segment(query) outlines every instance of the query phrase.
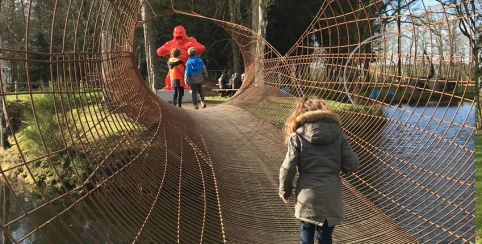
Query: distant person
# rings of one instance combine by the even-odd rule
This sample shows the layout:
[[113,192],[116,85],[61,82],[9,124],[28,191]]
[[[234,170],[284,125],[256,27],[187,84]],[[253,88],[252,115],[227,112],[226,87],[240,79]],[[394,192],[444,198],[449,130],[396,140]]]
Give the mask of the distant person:
[[[229,76],[227,74],[223,74],[219,77],[218,82],[219,89],[229,89]],[[225,97],[227,96],[227,92],[225,91],[221,91],[220,93],[221,97]]]
[[[233,73],[229,81],[230,87],[230,89],[238,89],[240,88],[242,83],[240,74],[236,73]],[[233,91],[229,91],[228,94],[229,95],[231,96],[235,94],[236,91],[232,90]]]
[[230,78],[229,81],[230,86],[229,89],[233,89],[233,86],[235,78],[237,74],[238,73],[233,73]]
[[242,82],[241,77],[239,73],[234,73],[231,78],[230,80],[231,86],[232,84],[232,89],[239,89],[241,86]]
[[237,73],[234,73],[234,78],[232,83],[233,87],[233,89],[237,89],[241,88],[241,84],[243,84],[243,81],[241,79],[241,75]]
[[241,75],[241,82],[244,83],[245,81],[245,75],[243,72]]
[[227,74],[223,74],[219,77],[218,81],[219,89],[226,89],[230,88],[228,86],[229,82],[229,78]]
[[186,64],[185,75],[185,82],[187,85],[191,85],[192,93],[192,98],[195,109],[199,109],[197,95],[199,93],[201,99],[202,109],[206,107],[204,96],[202,89],[202,84],[205,79],[207,79],[208,75],[206,68],[201,58],[197,56],[197,52],[194,47],[190,47],[188,50],[189,57]]
[[358,167],[359,162],[357,156],[352,150],[345,136],[340,127],[341,120],[338,114],[332,112],[326,103],[316,97],[303,97],[298,103],[296,108],[285,122],[284,135],[285,143],[288,147],[288,151],[280,169],[280,178],[279,194],[285,204],[289,204],[293,199],[293,181],[297,171],[299,175],[296,185],[296,191],[294,195],[296,201],[295,208],[295,217],[301,221],[301,244],[314,243],[314,233],[317,232],[318,243],[332,243],[332,235],[335,225],[340,224],[344,218],[342,207],[342,198],[340,172],[354,172]]
[[173,100],[173,104],[181,107],[182,103],[182,99],[184,95],[184,75],[185,67],[183,62],[179,58],[182,51],[178,48],[173,48],[171,51],[171,56],[167,63],[169,70],[169,74],[171,85],[174,90]]

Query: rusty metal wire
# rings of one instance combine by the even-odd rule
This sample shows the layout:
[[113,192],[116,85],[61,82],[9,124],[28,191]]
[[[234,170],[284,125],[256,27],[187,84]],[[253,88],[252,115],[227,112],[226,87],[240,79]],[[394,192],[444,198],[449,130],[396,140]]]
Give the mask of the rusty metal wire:
[[[346,222],[335,229],[335,239],[340,243],[357,243],[474,242],[475,228],[474,154],[475,110],[475,18],[480,15],[480,6],[474,1],[462,0],[449,3],[429,1],[399,1],[404,11],[386,10],[388,1],[321,1],[318,14],[288,53],[282,54],[250,28],[225,20],[226,10],[217,8],[225,1],[172,1],[172,12],[195,17],[196,21],[211,21],[224,28],[238,45],[244,58],[245,80],[239,92],[226,104],[200,111],[180,110],[159,100],[145,84],[134,61],[134,30],[138,27],[142,1],[112,0],[70,0],[53,3],[51,23],[33,21],[39,1],[27,1],[24,6],[25,20],[20,25],[25,41],[14,46],[0,46],[0,64],[17,69],[27,85],[12,89],[2,85],[0,94],[5,107],[9,106],[8,96],[26,95],[35,123],[30,126],[38,136],[43,152],[34,156],[11,125],[11,138],[21,163],[1,166],[4,193],[11,193],[9,203],[16,207],[1,217],[4,236],[14,242],[60,242],[255,243],[292,243],[298,241],[298,226],[291,206],[283,206],[277,195],[277,174],[284,152],[281,140],[281,129],[284,120],[293,108],[297,97],[313,95],[326,99],[343,118],[343,129],[361,160],[361,170],[343,178],[343,193]],[[33,181],[38,201],[29,205],[11,175],[20,171]],[[41,164],[53,170],[56,183],[61,185],[62,192],[54,195],[46,192],[44,182],[33,168]],[[46,117],[38,98],[41,94],[47,96],[54,112],[46,115],[54,118],[60,144],[52,144],[55,135],[42,126]],[[50,50],[31,50],[36,37],[29,30],[48,27]],[[50,78],[48,89],[37,89],[33,76],[38,66],[48,69]],[[155,10],[152,1],[147,1],[155,18],[166,13]],[[73,171],[75,183],[69,182],[63,172]],[[466,25],[466,36],[457,28]],[[9,124],[14,124],[13,117],[9,116]],[[2,4],[1,15],[7,11]]]

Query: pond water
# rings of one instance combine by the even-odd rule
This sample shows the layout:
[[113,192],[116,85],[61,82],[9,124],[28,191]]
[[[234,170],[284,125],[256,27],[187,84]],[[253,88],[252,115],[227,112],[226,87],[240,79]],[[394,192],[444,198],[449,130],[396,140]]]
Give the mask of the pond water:
[[[93,243],[95,239],[99,243],[118,243],[122,242],[121,236],[112,236],[113,231],[105,223],[100,216],[103,216],[98,211],[99,207],[94,205],[91,198],[86,198],[67,211],[61,214],[60,217],[52,218],[64,210],[74,202],[73,198],[66,197],[53,203],[35,210],[35,208],[47,202],[41,200],[38,196],[34,197],[25,195],[13,197],[10,192],[10,209],[8,218],[10,221],[19,218],[10,227],[10,234],[14,240],[18,240],[31,232],[34,232],[20,243],[53,243],[68,242],[76,243],[80,242],[85,243]],[[42,227],[40,231],[35,231],[35,228],[52,219],[50,223]],[[26,211],[31,211],[27,216],[23,216]],[[3,211],[0,212],[3,222]],[[4,240],[0,235],[0,241]]]
[[[378,206],[382,208],[399,224],[423,242],[432,242],[456,240],[446,232],[433,225],[437,224],[468,239],[474,233],[475,223],[470,223],[461,229],[459,221],[471,219],[475,209],[474,176],[474,158],[473,153],[475,145],[475,105],[471,103],[458,103],[453,105],[440,106],[413,107],[406,104],[399,107],[387,107],[383,108],[385,116],[389,121],[383,129],[377,147],[372,153],[377,156],[374,166],[370,168],[371,182],[381,194],[374,194],[371,198]],[[425,229],[422,234],[419,229]]]

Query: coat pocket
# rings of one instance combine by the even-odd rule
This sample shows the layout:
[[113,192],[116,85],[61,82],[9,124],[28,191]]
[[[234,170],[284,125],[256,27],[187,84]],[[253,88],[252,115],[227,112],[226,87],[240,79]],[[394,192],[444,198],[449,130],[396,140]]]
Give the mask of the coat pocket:
[[316,214],[314,204],[316,201],[316,195],[314,190],[312,189],[301,189],[298,194],[297,197],[297,201],[295,207],[295,216],[299,218],[310,218],[317,215]]

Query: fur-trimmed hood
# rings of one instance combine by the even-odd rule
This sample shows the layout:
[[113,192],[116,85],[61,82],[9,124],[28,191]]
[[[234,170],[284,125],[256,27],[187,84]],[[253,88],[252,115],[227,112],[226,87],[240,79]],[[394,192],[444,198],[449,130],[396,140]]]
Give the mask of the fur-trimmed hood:
[[297,128],[296,132],[309,142],[316,144],[328,144],[339,138],[342,132],[340,127],[341,121],[339,115],[333,112],[329,111],[315,110],[317,111],[312,111],[306,112],[296,117]]

